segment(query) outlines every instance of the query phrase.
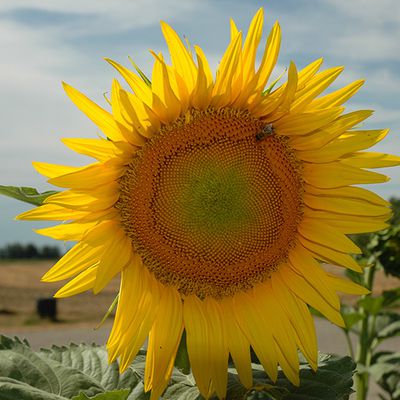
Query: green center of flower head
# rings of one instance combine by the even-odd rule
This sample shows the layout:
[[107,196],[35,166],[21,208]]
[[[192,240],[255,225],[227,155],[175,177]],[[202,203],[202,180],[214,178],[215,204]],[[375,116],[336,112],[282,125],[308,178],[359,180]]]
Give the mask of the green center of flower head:
[[247,197],[248,188],[247,181],[238,168],[232,168],[227,170],[218,165],[215,161],[208,163],[205,161],[194,168],[197,172],[191,171],[186,176],[182,176],[183,185],[183,190],[177,197],[177,214],[180,215],[183,226],[189,229],[194,229],[198,232],[210,235],[224,235],[236,230],[244,223],[251,218],[248,202],[252,199]]
[[195,111],[173,124],[164,128],[139,151],[121,180],[121,196],[117,206],[120,211],[122,223],[134,246],[146,265],[160,282],[174,286],[183,294],[195,294],[202,298],[209,296],[219,298],[252,287],[255,283],[265,279],[286,259],[288,250],[293,242],[302,207],[302,187],[298,164],[283,137],[271,136],[260,140],[258,134],[266,124],[245,113],[227,109],[218,111],[211,109],[201,112]]

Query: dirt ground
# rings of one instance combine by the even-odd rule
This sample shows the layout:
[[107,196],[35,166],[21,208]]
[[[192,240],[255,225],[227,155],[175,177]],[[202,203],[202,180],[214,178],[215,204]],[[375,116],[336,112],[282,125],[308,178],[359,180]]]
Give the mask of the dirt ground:
[[61,287],[63,282],[51,283],[40,282],[40,277],[56,262],[52,261],[12,261],[8,262],[0,262],[0,332],[5,333],[16,328],[23,328],[23,330],[31,330],[42,329],[49,325],[53,327],[59,325],[59,327],[88,325],[92,327],[98,324],[101,320],[117,294],[119,285],[118,279],[113,280],[101,293],[95,296],[90,292],[86,292],[79,295],[64,299],[57,299],[57,322],[52,322],[48,320],[41,320],[36,314],[36,303],[39,298],[51,298],[56,291]]
[[[119,282],[117,278],[113,280],[109,286],[96,296],[89,291],[69,298],[57,300],[57,314],[58,322],[55,323],[47,320],[41,320],[36,313],[36,299],[51,297],[62,286],[62,282],[56,283],[40,283],[41,276],[55,263],[51,261],[11,261],[9,262],[0,262],[0,332],[5,334],[9,331],[22,330],[26,331],[39,330],[51,325],[53,330],[56,326],[63,327],[95,326],[100,322],[118,291]],[[382,273],[378,273],[376,288],[377,292],[389,289],[398,285],[398,279],[388,278]],[[346,302],[354,301],[353,295],[342,299]],[[341,272],[337,267],[331,267],[330,271]]]

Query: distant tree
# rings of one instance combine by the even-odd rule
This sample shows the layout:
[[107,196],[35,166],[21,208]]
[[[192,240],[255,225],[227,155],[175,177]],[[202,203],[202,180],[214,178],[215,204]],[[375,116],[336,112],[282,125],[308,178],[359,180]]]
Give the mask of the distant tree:
[[390,221],[391,225],[399,225],[400,223],[400,198],[392,197],[388,200],[391,204],[393,214],[391,219]]
[[55,259],[60,258],[60,252],[58,247],[52,246],[43,246],[40,252],[40,258],[49,259]]
[[11,243],[13,244],[8,244],[4,247],[0,249],[0,259],[55,259],[60,258],[60,251],[58,247],[54,246],[49,246],[37,247],[35,244],[29,243],[25,245],[18,243]]
[[38,258],[39,254],[39,252],[37,248],[34,244],[30,243],[26,245],[24,250],[25,258],[31,259],[32,258]]

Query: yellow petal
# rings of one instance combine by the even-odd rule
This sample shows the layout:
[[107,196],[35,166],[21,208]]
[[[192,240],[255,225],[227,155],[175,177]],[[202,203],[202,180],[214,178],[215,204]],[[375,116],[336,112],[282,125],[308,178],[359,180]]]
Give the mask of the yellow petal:
[[244,43],[243,50],[243,74],[244,82],[249,82],[254,77],[255,71],[254,72],[257,49],[262,35],[263,21],[264,17],[263,8],[260,8],[255,15],[252,20]]
[[112,117],[112,115],[96,104],[80,92],[63,82],[64,89],[69,97],[80,110],[100,128],[107,137],[114,141],[126,141],[130,135],[128,131]]
[[[311,208],[317,210],[323,210],[341,214],[345,214],[367,216],[383,216],[390,217],[390,210],[386,207],[371,204],[371,203],[361,200],[336,197],[321,196],[305,193],[303,197],[305,204]],[[339,218],[343,218],[343,216],[336,216]]]
[[115,166],[103,163],[97,163],[82,167],[74,172],[68,173],[49,179],[48,182],[56,186],[77,189],[89,189],[94,188],[114,182],[124,173],[124,168],[119,166]]
[[133,148],[124,142],[120,142],[117,146],[114,142],[103,139],[95,139],[73,138],[63,138],[62,141],[66,146],[78,153],[86,155],[94,158],[102,162],[117,157],[131,157],[133,152]]
[[107,209],[114,206],[119,197],[118,185],[115,181],[113,183],[84,192],[76,190],[67,190],[50,196],[45,200],[45,204],[53,204],[81,211],[89,211],[94,212]]
[[164,287],[160,301],[159,309],[153,326],[150,330],[145,372],[144,385],[145,391],[152,390],[152,396],[155,389],[162,392],[165,388],[171,376],[173,368],[175,356],[179,345],[183,330],[182,301],[179,292],[171,287]]
[[135,147],[143,145],[145,141],[142,134],[142,126],[138,124],[137,117],[136,113],[130,109],[126,109],[126,103],[122,99],[124,92],[121,86],[115,78],[113,81],[111,93],[113,118],[124,126],[129,134],[126,138],[130,144],[134,145]]
[[299,79],[298,82],[298,86],[299,90],[305,88],[307,83],[313,78],[321,66],[323,62],[323,58],[320,58],[311,63],[301,70],[298,75]]
[[298,76],[295,64],[291,62],[289,67],[288,76],[288,81],[278,89],[280,93],[275,95],[275,93],[269,96],[264,96],[260,104],[256,103],[256,102],[249,107],[255,116],[260,117],[272,122],[280,118],[288,112],[292,101],[293,101],[297,88]]
[[224,328],[222,311],[218,302],[214,299],[208,296],[204,301],[203,305],[207,318],[209,335],[207,346],[209,350],[210,358],[210,362],[209,366],[211,374],[211,380],[212,386],[219,398],[221,399],[226,397],[228,375],[227,371],[228,367],[228,357],[229,355],[226,337],[226,332]]
[[177,119],[181,111],[181,105],[179,100],[173,90],[170,83],[167,69],[165,64],[160,55],[153,54],[155,61],[153,66],[152,83],[153,97],[152,108],[162,121],[167,124]]
[[[310,103],[310,102],[326,89],[339,75],[343,71],[344,67],[335,67],[324,71],[317,74],[308,82],[306,87],[302,90],[297,93],[296,98],[291,107],[291,112],[298,113],[304,110]],[[332,108],[333,106],[329,104],[327,107]]]
[[81,223],[74,222],[53,226],[48,228],[44,228],[35,230],[36,233],[46,236],[50,237],[57,240],[63,240],[70,241],[68,240],[76,241],[81,240],[84,235],[86,231],[95,226],[99,221],[93,221],[95,222]]
[[339,291],[345,293],[357,295],[365,295],[370,293],[370,290],[347,279],[342,278],[328,273],[327,276],[329,280],[331,285],[335,288],[336,291]]
[[106,61],[112,65],[123,77],[136,95],[140,100],[149,106],[151,106],[152,102],[152,91],[150,87],[134,72],[124,67],[118,63],[110,59],[106,58]]
[[233,313],[233,303],[231,297],[225,297],[220,303],[223,315],[223,322],[225,325],[225,330],[227,337],[228,347],[230,352],[241,382],[248,390],[253,384],[250,350],[250,344],[244,335],[239,326]]
[[159,130],[160,126],[160,122],[159,117],[155,114],[153,110],[143,102],[135,95],[128,92],[124,90],[120,90],[119,95],[119,99],[121,104],[125,111],[125,116],[130,119],[131,124],[135,127],[136,131],[141,135],[145,137],[152,137]]
[[[130,324],[135,317],[137,308],[139,308],[141,299],[144,292],[148,290],[147,283],[147,276],[145,273],[144,280],[142,276],[144,270],[140,256],[136,255],[132,255],[132,261],[128,267],[121,271],[121,275],[120,294],[113,326],[107,343],[107,347],[109,350],[109,358],[111,363],[120,353],[110,351],[113,349],[117,349],[118,344],[121,343],[124,336],[128,336],[130,338],[134,333],[129,332],[128,328]],[[128,314],[125,310],[131,310]]]
[[191,368],[200,392],[207,399],[209,395],[212,374],[210,367],[211,363],[209,349],[208,345],[210,341],[210,334],[204,307],[199,299],[195,295],[190,295],[185,298],[183,310],[184,323],[187,335],[186,339],[188,352]]
[[340,136],[347,130],[358,124],[367,118],[373,113],[369,110],[360,110],[341,116],[329,124],[304,137],[300,136],[290,137],[290,145],[297,150],[314,150],[319,149]]
[[314,323],[307,306],[299,299],[293,295],[279,276],[278,274],[271,274],[271,284],[274,295],[279,303],[284,309],[295,330],[297,343],[313,369],[316,370],[317,366],[318,351],[317,346],[317,341]]
[[97,264],[94,264],[81,273],[65,285],[55,293],[54,298],[63,298],[72,296],[81,293],[90,289],[93,287],[97,271]]
[[78,171],[82,168],[80,167],[74,167],[55,164],[46,163],[42,162],[32,162],[33,165],[36,170],[41,174],[49,178],[52,178],[71,173]]
[[336,197],[341,198],[352,199],[361,201],[365,201],[372,204],[386,207],[390,207],[390,203],[375,193],[365,189],[357,187],[346,187],[327,189],[323,189],[319,188],[309,185],[305,185],[305,192],[322,197]]
[[200,47],[195,45],[194,48],[196,53],[197,59],[201,59],[202,66],[204,71],[204,73],[207,79],[207,85],[210,86],[213,84],[213,74],[210,67],[207,59],[203,51]]
[[167,67],[168,77],[172,89],[174,93],[177,93],[177,96],[180,102],[181,108],[181,114],[184,114],[187,110],[189,106],[189,101],[191,96],[189,94],[188,88],[185,81],[177,72],[174,68],[170,66],[165,66]]
[[277,377],[277,355],[271,332],[271,324],[266,320],[264,315],[256,308],[256,299],[248,293],[244,292],[241,292],[234,297],[234,310],[237,321],[241,329],[257,355],[257,356],[271,380],[276,381]]
[[302,276],[316,290],[320,293],[331,306],[338,310],[340,309],[340,304],[339,299],[336,293],[329,285],[326,278],[326,274],[319,264],[301,244],[297,244],[295,248],[291,249],[289,253],[289,261],[288,265],[298,274]]
[[161,22],[161,28],[167,44],[171,56],[172,64],[178,73],[185,81],[188,88],[190,94],[196,84],[197,70],[194,62],[190,54],[185,46],[182,42],[177,34],[169,25],[162,21]]
[[341,252],[314,242],[300,236],[298,238],[299,242],[313,254],[316,258],[320,260],[331,264],[345,267],[350,269],[356,272],[361,273],[363,270],[352,257],[347,254]]
[[113,233],[110,240],[104,244],[104,251],[100,259],[95,284],[93,288],[93,293],[98,294],[110,281],[114,276],[127,266],[131,259],[133,252],[131,242],[123,230],[118,228]]
[[340,251],[344,253],[348,253],[361,254],[361,251],[353,242],[340,232],[338,232],[329,225],[321,221],[308,218],[303,218],[298,228],[300,234],[307,239],[329,248]]
[[50,270],[45,273],[41,279],[44,282],[53,282],[70,278],[75,275],[90,267],[95,263],[97,263],[102,253],[102,249],[98,247],[97,248],[93,248],[81,242],[77,244],[62,257]]
[[207,62],[207,60],[203,57],[201,52],[199,52],[199,47],[195,46],[198,64],[198,72],[196,84],[194,89],[193,94],[191,101],[194,107],[200,110],[206,109],[209,105],[211,100],[212,94],[212,76],[210,81],[210,77],[207,76],[207,69],[209,69]]
[[390,179],[384,175],[371,171],[367,171],[340,163],[341,162],[333,162],[328,164],[312,164],[304,163],[303,168],[305,182],[318,188],[337,188],[355,184],[381,183],[386,182]]
[[355,94],[361,87],[365,81],[363,80],[358,80],[348,85],[329,94],[314,100],[310,103],[309,107],[315,109],[320,109],[330,107],[335,107],[339,106],[345,102]]
[[304,113],[296,115],[288,115],[275,122],[274,126],[277,133],[284,136],[299,135],[305,135],[330,123],[340,116],[344,109],[340,107],[337,108],[322,110],[310,113]]
[[279,23],[276,21],[268,37],[261,62],[258,70],[255,77],[256,83],[256,90],[261,91],[265,88],[272,71],[277,61],[279,53],[281,41],[281,31]]
[[313,219],[320,220],[334,228],[340,232],[347,234],[351,234],[373,232],[387,228],[389,225],[385,221],[390,217],[390,213],[386,216],[370,217],[366,218],[365,216],[346,215],[345,218],[335,213],[325,211],[313,210],[305,206],[304,213],[304,217],[309,217]]
[[342,159],[342,163],[353,167],[360,168],[380,168],[396,166],[400,164],[400,157],[393,155],[384,153],[368,152],[358,152],[343,160]]
[[299,385],[299,362],[296,342],[294,338],[295,334],[292,326],[284,310],[278,302],[277,302],[272,290],[271,281],[267,281],[262,284],[257,285],[254,290],[254,298],[258,306],[264,315],[266,315],[270,325],[272,335],[276,344],[277,355],[278,361],[285,374],[294,385]]
[[231,87],[233,78],[237,70],[237,64],[241,51],[242,36],[240,31],[236,38],[231,41],[221,61],[218,69],[214,87],[213,90],[213,94],[212,105],[216,107],[222,107],[227,105],[235,99],[231,99]]
[[60,220],[64,221],[69,220],[81,218],[87,215],[87,212],[82,211],[78,211],[70,209],[60,206],[52,204],[45,204],[30,210],[22,213],[18,215],[15,219],[20,220]]
[[344,327],[344,322],[338,310],[331,306],[321,294],[316,290],[301,276],[296,273],[287,265],[281,265],[278,271],[275,271],[295,295],[322,313],[327,318],[338,326]]
[[231,17],[230,19],[230,39],[231,41],[234,40],[239,32],[239,31],[233,19]]
[[366,131],[350,131],[341,136],[322,147],[314,150],[298,151],[297,154],[300,159],[314,163],[326,163],[334,161],[355,151],[366,149],[373,146],[384,138],[387,134],[389,130],[368,130]]
[[[117,352],[121,352],[120,367],[121,372],[125,371],[129,366],[142,346],[153,324],[158,311],[160,294],[158,284],[153,277],[148,277],[148,284],[144,286],[139,306],[136,310],[129,308],[135,314],[134,318],[129,325],[121,343],[117,343]],[[124,311],[126,314],[126,307]]]

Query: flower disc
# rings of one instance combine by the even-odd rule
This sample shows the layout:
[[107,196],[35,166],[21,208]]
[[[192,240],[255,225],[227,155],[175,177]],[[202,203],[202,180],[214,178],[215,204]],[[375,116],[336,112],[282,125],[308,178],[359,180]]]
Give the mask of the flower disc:
[[146,264],[158,280],[165,284],[175,286],[183,295],[194,294],[201,298],[212,296],[217,298],[232,294],[239,290],[253,287],[256,282],[262,281],[285,260],[294,238],[302,207],[299,167],[294,155],[287,146],[285,138],[269,134],[265,138],[261,133],[265,124],[247,113],[226,109],[218,110],[209,109],[202,112],[194,111],[178,121],[166,127],[137,154],[121,180],[121,196],[117,206],[121,213],[123,226]]

